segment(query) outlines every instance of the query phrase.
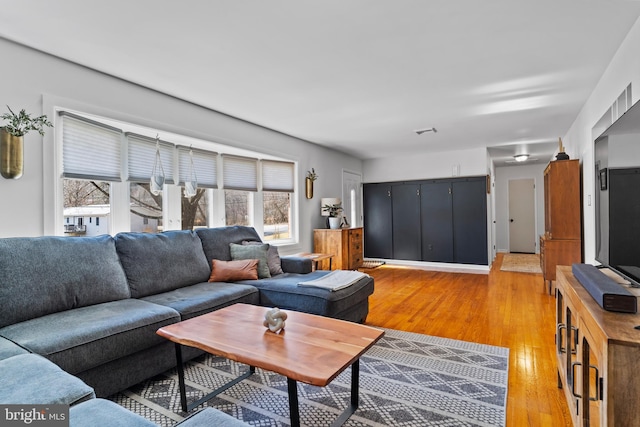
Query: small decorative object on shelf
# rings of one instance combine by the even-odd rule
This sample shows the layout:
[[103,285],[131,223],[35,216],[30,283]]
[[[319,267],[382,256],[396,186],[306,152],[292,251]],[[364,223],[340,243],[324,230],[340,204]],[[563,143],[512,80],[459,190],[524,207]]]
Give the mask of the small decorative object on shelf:
[[274,308],[266,312],[265,317],[263,324],[266,327],[272,332],[277,333],[284,329],[285,325],[285,321],[287,318],[287,314],[284,312],[279,310],[279,308]]
[[313,183],[316,179],[317,181],[318,176],[315,172],[314,168],[312,168],[311,171],[307,171],[307,174],[305,180],[305,194],[307,199],[312,199],[313,197]]
[[558,142],[559,144],[559,148],[558,146],[559,151],[557,155],[556,156],[556,160],[568,160],[571,158],[565,153],[564,149],[565,149],[563,145],[562,140],[560,137]]
[[46,115],[39,116],[34,118],[23,109],[17,114],[12,111],[8,105],[9,113],[3,114],[0,118],[9,121],[4,127],[0,128],[0,173],[4,178],[11,179],[18,179],[23,175],[24,163],[23,157],[24,143],[24,135],[33,130],[37,131],[40,135],[44,135],[44,126],[53,127],[52,123],[48,121]]

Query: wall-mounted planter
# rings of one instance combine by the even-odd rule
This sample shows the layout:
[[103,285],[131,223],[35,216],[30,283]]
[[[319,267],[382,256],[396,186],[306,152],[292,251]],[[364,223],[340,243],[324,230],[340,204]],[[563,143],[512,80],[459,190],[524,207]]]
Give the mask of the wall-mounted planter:
[[309,178],[305,178],[305,194],[307,199],[312,199],[313,197],[313,180]]
[[23,174],[23,167],[24,163],[23,159],[24,141],[24,136],[15,136],[5,131],[5,128],[0,128],[0,173],[4,179],[19,179]]

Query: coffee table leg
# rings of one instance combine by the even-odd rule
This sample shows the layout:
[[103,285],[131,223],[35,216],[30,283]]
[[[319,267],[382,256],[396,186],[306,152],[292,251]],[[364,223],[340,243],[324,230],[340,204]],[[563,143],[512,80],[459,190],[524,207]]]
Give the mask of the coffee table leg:
[[[184,412],[188,412],[198,406],[206,402],[239,382],[255,373],[256,368],[253,366],[249,366],[249,369],[244,373],[234,379],[231,380],[212,392],[196,401],[190,404],[187,403],[186,390],[182,357],[181,345],[177,343],[175,345],[178,376],[180,397],[181,401],[181,407]],[[296,402],[297,400],[297,394],[296,396]]]
[[351,371],[352,375],[351,382],[351,397],[350,406],[344,410],[344,411],[331,425],[331,427],[337,427],[342,426],[357,409],[359,405],[359,358],[351,366]]
[[[340,415],[331,425],[331,427],[337,427],[342,426],[357,409],[359,405],[359,358],[351,366],[351,391],[350,406],[343,411]],[[288,392],[290,411],[290,419],[291,427],[300,427],[299,406],[297,388],[297,383],[294,379],[287,378]]]
[[187,413],[188,408],[187,406],[186,391],[184,375],[184,369],[183,365],[182,356],[181,345],[176,343],[175,346],[177,367],[179,384],[179,390],[182,410]]
[[299,427],[300,425],[299,410],[297,388],[297,383],[294,379],[287,378],[288,392],[290,412],[290,419],[291,427]]

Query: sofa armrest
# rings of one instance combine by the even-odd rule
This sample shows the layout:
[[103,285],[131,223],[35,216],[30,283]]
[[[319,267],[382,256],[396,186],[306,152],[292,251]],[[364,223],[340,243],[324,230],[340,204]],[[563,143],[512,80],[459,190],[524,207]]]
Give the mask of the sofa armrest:
[[281,265],[283,272],[287,273],[291,273],[306,274],[312,272],[312,265],[313,261],[309,258],[293,256],[285,256],[280,258],[281,260]]

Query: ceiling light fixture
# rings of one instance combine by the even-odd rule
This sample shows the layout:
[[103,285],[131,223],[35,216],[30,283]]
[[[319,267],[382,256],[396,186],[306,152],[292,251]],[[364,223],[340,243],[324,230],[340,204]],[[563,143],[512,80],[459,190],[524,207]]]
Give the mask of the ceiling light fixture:
[[529,158],[529,154],[519,154],[514,156],[515,161],[519,162],[523,162],[527,160]]
[[436,133],[438,132],[436,128],[434,127],[431,128],[415,130],[415,133],[419,135],[420,135],[427,132],[432,132]]

